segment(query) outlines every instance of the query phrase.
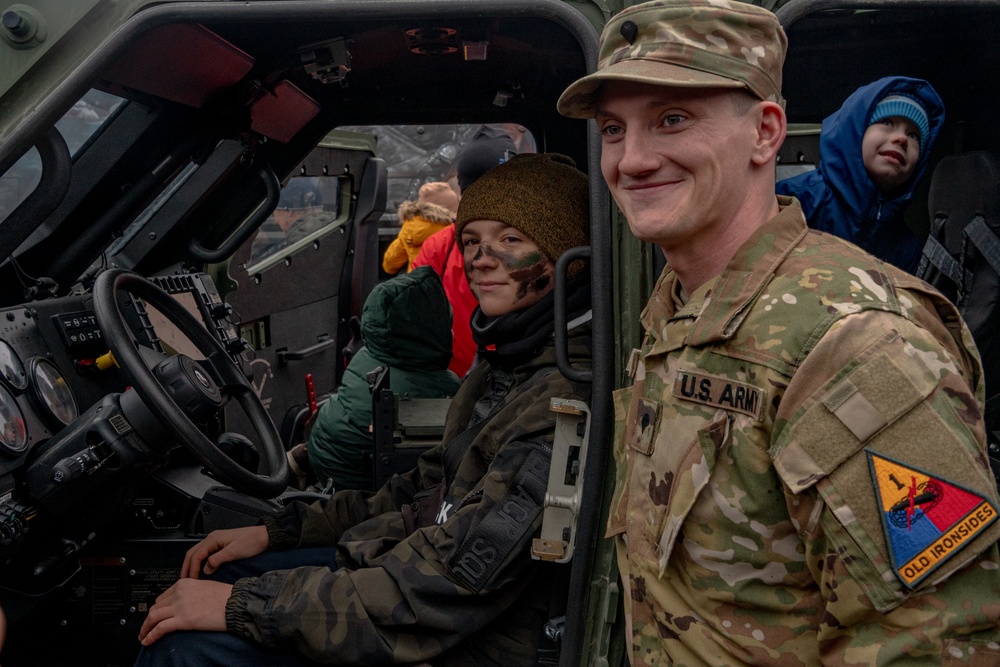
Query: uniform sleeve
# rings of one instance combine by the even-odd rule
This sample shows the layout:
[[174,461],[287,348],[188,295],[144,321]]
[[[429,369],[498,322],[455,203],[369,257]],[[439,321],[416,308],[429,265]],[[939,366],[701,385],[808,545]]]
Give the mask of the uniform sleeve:
[[779,409],[771,455],[784,485],[789,512],[803,541],[809,569],[823,595],[824,607],[820,615],[818,643],[823,664],[885,664],[902,659],[907,664],[966,664],[974,659],[993,665],[1000,659],[1000,570],[996,542],[1000,534],[997,491],[985,455],[983,424],[974,386],[979,374],[949,353],[927,331],[896,315],[873,311],[844,318],[821,339],[790,382]]
[[[521,431],[518,439],[505,441],[478,483],[454,504],[443,523],[418,529],[365,567],[332,571],[322,568],[306,568],[268,573],[258,578],[238,581],[226,611],[230,630],[270,646],[293,646],[311,660],[344,665],[415,663],[429,660],[463,641],[498,617],[525,591],[540,563],[527,556],[531,540],[540,526],[549,465],[552,419],[546,416],[547,426],[543,431]],[[515,409],[532,424],[538,424],[549,403],[536,395]],[[519,430],[508,425],[508,433]]]
[[397,273],[400,269],[406,265],[409,260],[404,244],[402,240],[406,222],[397,236],[388,247],[383,257],[382,267],[385,272],[391,274]]

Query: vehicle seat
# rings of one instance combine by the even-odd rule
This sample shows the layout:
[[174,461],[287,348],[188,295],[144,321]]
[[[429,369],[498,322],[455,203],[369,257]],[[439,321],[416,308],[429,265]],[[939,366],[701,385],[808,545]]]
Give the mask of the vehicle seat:
[[1000,159],[988,151],[975,151],[946,156],[937,165],[932,176],[928,198],[931,227],[917,274],[936,287],[958,307],[978,346],[983,363],[987,402],[986,416],[992,457],[997,459],[995,470],[1000,480],[1000,428],[1000,349],[994,343],[1000,330],[1000,193]]
[[413,398],[400,397],[389,388],[390,369],[380,366],[368,376],[372,394],[372,421],[373,449],[371,467],[373,474],[373,489],[377,490],[394,474],[406,472],[416,467],[417,460],[423,452],[439,444],[443,436],[446,416],[452,398]]
[[286,412],[283,418],[279,431],[280,438],[285,450],[287,451],[304,440],[304,430],[305,424],[310,415],[308,404],[303,403],[291,406]]
[[987,151],[975,151],[945,157],[939,162],[932,176],[928,198],[928,205],[931,228],[918,274],[939,289],[961,309],[969,311],[965,319],[975,334],[992,311],[1000,281],[1000,259],[996,237],[1000,222],[1000,159]]

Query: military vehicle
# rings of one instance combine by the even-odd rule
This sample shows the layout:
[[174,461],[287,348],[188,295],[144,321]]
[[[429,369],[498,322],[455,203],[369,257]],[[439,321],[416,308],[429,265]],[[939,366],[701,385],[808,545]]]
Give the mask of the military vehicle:
[[[570,573],[565,615],[551,619],[548,630],[559,643],[559,665],[622,665],[623,636],[613,551],[602,537],[610,478],[611,391],[623,383],[622,365],[640,337],[639,314],[663,261],[656,249],[635,241],[610,200],[599,170],[599,137],[593,123],[562,118],[554,105],[565,85],[595,68],[600,27],[626,4],[619,0],[199,0],[26,0],[0,7],[0,604],[10,624],[0,660],[6,665],[131,665],[138,650],[137,633],[147,608],[176,577],[183,551],[212,528],[248,524],[290,499],[323,495],[286,487],[284,451],[301,437],[307,401],[303,378],[311,374],[320,400],[336,391],[361,305],[381,276],[379,248],[390,232],[395,206],[423,181],[445,179],[456,151],[483,123],[518,128],[532,149],[570,155],[591,178],[592,240],[590,254],[595,334],[592,404],[581,410],[586,426],[567,439],[561,500],[570,511],[554,518],[558,559]],[[783,87],[792,128],[778,168],[790,173],[816,164],[819,122],[860,85],[891,73],[927,78],[943,96],[949,115],[933,161],[958,154],[1000,155],[998,1],[986,0],[757,0],[777,13],[790,39]],[[305,178],[319,193],[317,226],[291,242],[264,234],[283,185]],[[996,173],[977,169],[937,187],[948,197],[986,202],[991,227],[1000,195]],[[392,448],[406,438],[406,418],[389,411],[387,447],[373,459],[387,476],[407,458]],[[926,234],[932,219],[929,178],[908,213],[913,229]],[[254,254],[254,240],[272,247]]]

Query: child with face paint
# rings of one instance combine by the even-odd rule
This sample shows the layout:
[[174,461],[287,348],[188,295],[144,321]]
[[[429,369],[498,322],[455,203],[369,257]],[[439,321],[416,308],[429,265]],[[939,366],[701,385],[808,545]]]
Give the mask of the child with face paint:
[[[549,400],[558,398],[591,402],[591,384],[563,376],[557,367],[554,340],[553,262],[569,247],[589,244],[588,180],[567,157],[550,154],[519,155],[486,173],[463,192],[456,223],[467,276],[480,302],[471,322],[481,358],[459,387],[447,415],[442,442],[422,455],[416,469],[393,477],[376,493],[346,489],[309,506],[293,501],[255,526],[213,532],[187,553],[183,577],[152,606],[139,634],[144,647],[136,667],[151,665],[257,664],[312,665],[316,655],[333,664],[441,664],[489,667],[529,667],[537,664],[545,623],[562,576],[531,556],[532,541],[540,532],[555,423]],[[590,280],[582,260],[568,267],[566,337],[568,362],[582,371],[591,366]],[[481,567],[484,539],[491,553],[489,567]],[[330,641],[346,628],[349,641]]]
[[[456,237],[462,249],[466,276],[479,304],[472,318],[473,335],[483,359],[496,358],[498,351],[525,345],[525,353],[540,350],[552,333],[552,292],[555,260],[568,248],[589,244],[588,187],[585,175],[575,168],[573,160],[559,153],[517,155],[486,173],[463,193],[457,216]],[[581,315],[589,301],[589,282],[584,276],[582,262],[570,266],[570,311],[576,306]]]

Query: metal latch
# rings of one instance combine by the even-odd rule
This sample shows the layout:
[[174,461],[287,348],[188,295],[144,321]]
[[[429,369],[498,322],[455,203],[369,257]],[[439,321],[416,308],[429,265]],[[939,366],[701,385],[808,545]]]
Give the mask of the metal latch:
[[551,398],[549,409],[556,414],[556,422],[552,454],[540,537],[533,539],[531,552],[534,559],[563,563],[572,558],[576,534],[577,520],[583,496],[583,481],[591,413],[587,403],[571,399]]

